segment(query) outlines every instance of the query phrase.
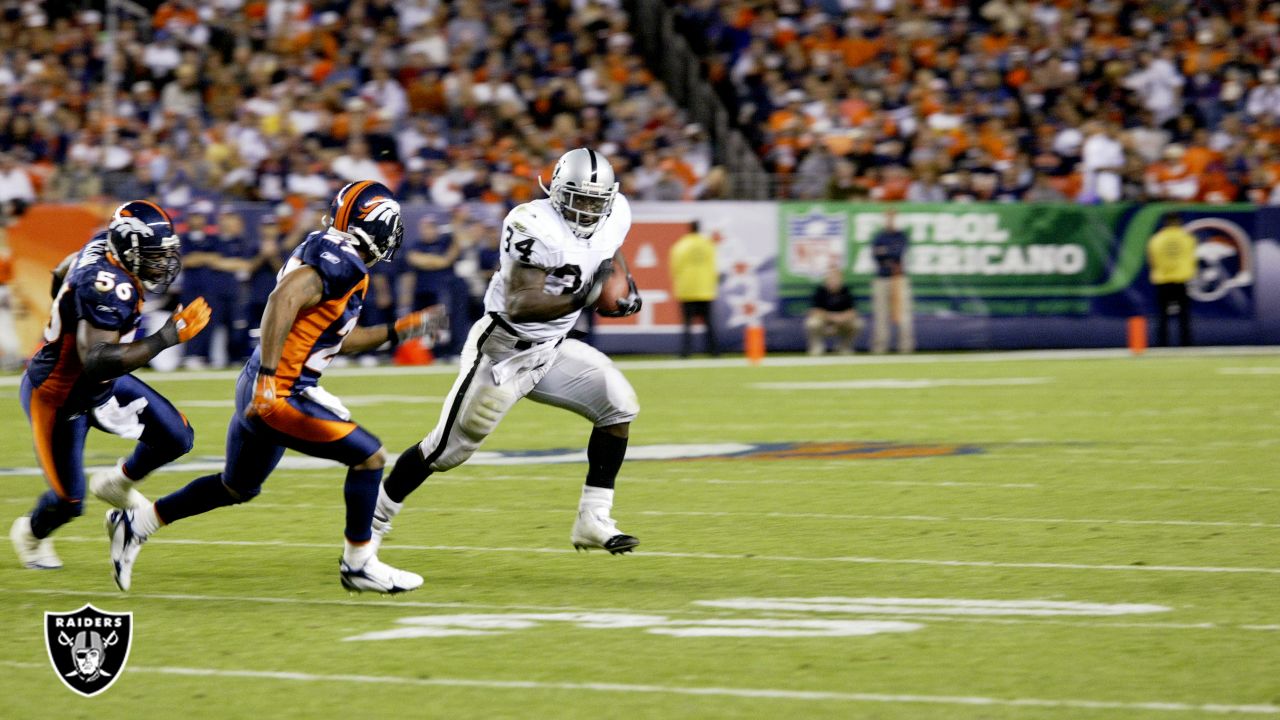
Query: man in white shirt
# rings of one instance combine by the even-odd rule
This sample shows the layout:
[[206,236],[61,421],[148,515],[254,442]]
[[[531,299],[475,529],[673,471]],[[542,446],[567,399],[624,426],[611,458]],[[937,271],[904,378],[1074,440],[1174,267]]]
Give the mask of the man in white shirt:
[[1086,202],[1114,202],[1121,198],[1121,172],[1125,163],[1124,149],[1118,138],[1118,131],[1111,125],[1102,121],[1092,121],[1086,125],[1086,137],[1082,152],[1083,185],[1079,199]]
[[389,183],[378,164],[370,157],[367,143],[363,139],[355,138],[348,143],[347,152],[333,160],[330,168],[335,175],[345,182],[354,182],[361,179],[368,179],[385,185]]
[[34,187],[29,176],[24,168],[9,154],[0,154],[0,216],[16,214],[28,204],[33,203],[36,197]]

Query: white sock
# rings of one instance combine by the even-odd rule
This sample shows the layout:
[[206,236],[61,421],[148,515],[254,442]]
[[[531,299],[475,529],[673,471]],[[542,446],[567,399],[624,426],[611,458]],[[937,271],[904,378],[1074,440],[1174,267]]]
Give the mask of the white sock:
[[145,537],[149,536],[157,531],[163,525],[155,509],[154,503],[149,503],[139,507],[133,508],[131,522],[135,534]]
[[385,490],[385,485],[381,482],[379,485],[376,508],[384,513],[387,517],[388,521],[394,518],[402,510],[404,503],[391,500]]
[[593,507],[597,508],[602,506],[607,510],[612,508],[614,496],[614,490],[610,489],[584,485],[581,496],[579,506],[580,508],[589,507]]
[[360,569],[375,555],[377,544],[371,541],[357,544],[350,541],[344,538],[344,542],[343,561],[352,569]]

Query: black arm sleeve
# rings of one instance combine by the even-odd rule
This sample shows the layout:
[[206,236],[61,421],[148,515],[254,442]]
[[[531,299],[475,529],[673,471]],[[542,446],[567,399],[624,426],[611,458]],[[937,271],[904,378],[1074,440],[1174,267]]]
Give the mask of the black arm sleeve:
[[148,363],[151,359],[164,350],[178,343],[177,329],[173,323],[169,322],[158,332],[131,343],[98,343],[88,351],[84,364],[84,374],[94,380],[103,381],[122,376]]

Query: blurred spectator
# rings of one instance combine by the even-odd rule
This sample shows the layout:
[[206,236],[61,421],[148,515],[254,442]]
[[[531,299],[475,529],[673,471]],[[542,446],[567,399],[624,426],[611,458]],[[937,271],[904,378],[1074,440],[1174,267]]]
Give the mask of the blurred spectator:
[[1182,227],[1181,218],[1176,214],[1169,214],[1164,219],[1163,227],[1148,242],[1147,255],[1150,266],[1150,280],[1155,290],[1158,317],[1156,342],[1158,346],[1168,346],[1168,317],[1174,314],[1178,315],[1181,343],[1185,346],[1192,345],[1191,315],[1190,300],[1187,293],[1187,285],[1195,276],[1197,265],[1196,251],[1197,243],[1195,237]]
[[705,329],[706,352],[717,358],[720,352],[716,337],[712,307],[718,293],[719,277],[715,242],[700,231],[699,221],[693,220],[689,232],[680,237],[669,252],[669,266],[674,297],[681,305],[683,327],[680,357],[689,357],[692,351],[692,324],[695,319],[700,319]]
[[281,243],[280,223],[276,213],[270,212],[261,218],[258,225],[256,254],[249,261],[248,296],[244,315],[251,338],[260,339],[260,324],[269,297],[275,286],[278,273],[284,264],[284,250]]
[[0,153],[0,219],[21,215],[29,204],[34,202],[36,196],[33,183],[26,169],[9,153]]
[[808,341],[808,355],[819,356],[827,352],[827,338],[836,337],[835,349],[840,354],[846,355],[854,352],[854,340],[863,327],[863,321],[857,312],[854,298],[839,267],[832,267],[826,274],[822,283],[816,288],[810,308],[805,320],[805,328]]
[[370,157],[368,144],[362,139],[353,139],[349,143],[345,152],[334,159],[331,166],[332,171],[336,177],[344,183],[354,182],[362,180],[374,180],[385,185],[391,184],[382,171],[378,164]]
[[913,297],[909,278],[904,270],[909,240],[906,233],[896,228],[896,210],[890,208],[884,212],[884,226],[872,238],[872,252],[876,267],[876,275],[872,281],[873,321],[872,352],[879,354],[887,352],[890,343],[891,325],[896,326],[898,353],[913,353],[915,342],[913,319]]
[[[239,360],[245,351],[247,338],[238,337],[237,331],[248,331],[242,316],[241,282],[248,279],[250,262],[246,257],[248,245],[239,213],[228,206],[214,218],[214,206],[209,201],[199,201],[191,206],[184,221],[180,221],[177,227],[183,246],[183,261],[181,302],[187,304],[203,296],[211,309],[211,317],[206,330],[186,345],[183,363],[187,368],[222,367],[228,361]],[[220,327],[222,344],[215,353],[212,343]]]
[[1095,121],[1086,125],[1081,161],[1084,174],[1084,180],[1079,199],[1085,202],[1112,202],[1121,199],[1121,173],[1125,164],[1125,153],[1114,124],[1102,121]]
[[457,355],[466,330],[471,321],[468,314],[469,297],[464,284],[454,271],[462,249],[454,237],[450,226],[446,225],[442,234],[439,217],[425,216],[417,224],[416,239],[410,243],[406,259],[407,265],[414,273],[412,307],[418,309],[441,303],[447,307],[451,327],[450,342],[438,349],[438,354],[446,357]]
[[[369,265],[369,281],[359,319],[361,325],[370,326],[383,325],[397,318],[398,279],[406,272],[407,266],[403,252],[397,252],[390,258]],[[358,359],[361,365],[376,364],[378,354],[376,350],[362,354]]]
[[15,330],[14,321],[19,300],[10,285],[13,277],[13,269],[7,237],[7,223],[0,218],[0,369],[7,372],[21,368],[25,358],[23,349],[19,345],[18,336]]

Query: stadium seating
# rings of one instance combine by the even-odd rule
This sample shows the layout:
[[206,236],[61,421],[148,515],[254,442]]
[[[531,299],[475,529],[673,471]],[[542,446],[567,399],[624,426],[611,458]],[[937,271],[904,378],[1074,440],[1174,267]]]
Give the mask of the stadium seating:
[[1276,9],[1264,4],[1209,2],[1148,3],[1059,0],[1051,2],[841,2],[837,0],[770,0],[763,2],[669,2],[677,16],[676,25],[703,59],[705,72],[778,179],[774,193],[782,197],[891,200],[1175,200],[1280,202],[1276,120],[1280,113]]
[[[151,16],[121,19],[112,69],[102,62],[102,13],[67,9],[72,3],[26,3],[0,17],[0,153],[0,200],[10,213],[35,200],[77,200],[99,196],[153,196],[178,209],[197,199],[307,202],[324,199],[355,176],[383,178],[406,199],[447,208],[468,201],[516,204],[537,194],[536,175],[545,176],[561,151],[588,143],[608,153],[635,198],[678,200],[698,197],[710,169],[710,147],[703,129],[690,124],[633,51],[626,13],[606,2],[503,3],[505,11],[485,16],[480,3],[394,2],[172,2],[154,3]],[[103,103],[115,91],[110,110]]]

